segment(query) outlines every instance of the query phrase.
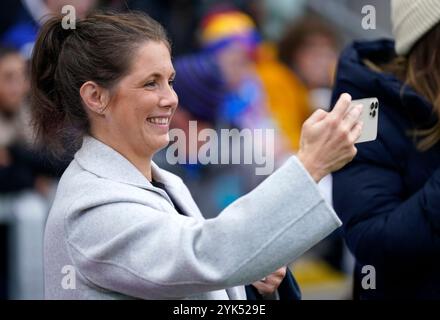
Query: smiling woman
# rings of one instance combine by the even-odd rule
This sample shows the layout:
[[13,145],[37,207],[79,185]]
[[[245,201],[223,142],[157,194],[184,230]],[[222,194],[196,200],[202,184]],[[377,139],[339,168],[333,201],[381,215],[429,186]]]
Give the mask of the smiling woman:
[[[41,142],[57,153],[68,143],[83,141],[60,181],[54,203],[47,220],[44,253],[46,298],[62,299],[167,298],[246,299],[243,285],[252,283],[261,294],[273,294],[286,274],[284,267],[340,225],[340,221],[321,196],[316,184],[325,175],[340,168],[353,158],[356,151],[353,144],[359,135],[361,127],[357,122],[360,112],[357,108],[348,111],[350,97],[344,94],[331,113],[317,112],[304,125],[302,143],[298,158],[293,157],[254,190],[228,207],[215,219],[205,220],[181,179],[157,167],[151,160],[152,155],[168,144],[168,125],[179,102],[173,88],[174,71],[171,61],[170,46],[163,28],[149,17],[139,13],[119,14],[93,14],[78,21],[76,30],[63,30],[60,17],[54,17],[43,25],[34,49],[32,60],[31,102],[34,122]],[[69,275],[69,282],[76,285],[65,288],[66,266],[75,271]]]
[[[147,178],[151,181],[151,158],[155,151],[165,147],[169,141],[169,122],[177,106],[177,96],[171,87],[174,76],[174,71],[171,60],[169,47],[162,41],[147,41],[140,45],[133,58],[133,62],[126,76],[121,79],[112,89],[111,96],[109,90],[102,88],[93,81],[88,81],[83,84],[80,89],[81,96],[92,123],[91,133],[94,137],[120,152],[134,164]],[[103,110],[102,105],[106,106]]]

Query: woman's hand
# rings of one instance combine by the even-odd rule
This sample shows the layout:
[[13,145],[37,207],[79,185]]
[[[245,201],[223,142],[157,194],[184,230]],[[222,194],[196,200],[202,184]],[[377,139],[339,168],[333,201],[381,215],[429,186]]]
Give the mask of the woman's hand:
[[284,278],[286,274],[286,267],[283,267],[267,276],[263,279],[259,281],[252,283],[252,284],[258,291],[262,296],[267,296],[273,294],[278,288]]
[[317,182],[328,174],[341,168],[353,159],[357,152],[354,144],[361,134],[362,127],[362,123],[358,121],[363,107],[360,105],[348,110],[351,102],[351,95],[343,93],[330,113],[323,110],[318,110],[311,115],[305,122],[302,129],[300,145],[300,149],[298,153],[298,158],[313,178]]

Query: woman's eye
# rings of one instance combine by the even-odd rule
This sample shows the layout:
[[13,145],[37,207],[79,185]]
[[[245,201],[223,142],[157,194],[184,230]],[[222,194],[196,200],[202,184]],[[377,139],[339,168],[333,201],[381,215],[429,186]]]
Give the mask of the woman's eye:
[[174,86],[175,80],[170,80],[169,82],[169,86],[172,87]]
[[146,87],[152,88],[156,86],[156,82],[154,80],[153,82],[149,82],[145,84],[145,88]]

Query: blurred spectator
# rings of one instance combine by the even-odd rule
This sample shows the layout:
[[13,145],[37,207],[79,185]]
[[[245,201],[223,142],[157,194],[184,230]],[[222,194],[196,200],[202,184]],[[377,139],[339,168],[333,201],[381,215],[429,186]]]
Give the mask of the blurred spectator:
[[[306,89],[311,110],[320,109],[328,110],[331,100],[334,72],[339,51],[339,40],[335,31],[332,26],[328,24],[318,16],[309,14],[287,26],[279,42],[279,58],[300,80]],[[307,272],[313,274],[314,279],[321,281],[331,281],[343,278],[343,274],[346,270],[345,260],[346,250],[340,230],[336,230],[333,234],[328,237],[309,252],[311,257]],[[332,176],[328,175],[321,180],[319,184],[321,192],[329,204],[332,205]],[[300,284],[313,283],[313,279],[307,279],[307,273],[297,272]]]
[[229,90],[225,107],[223,111],[223,117],[241,127],[254,128],[266,127],[267,116],[265,113],[265,98],[263,88],[255,71],[254,64],[251,58],[259,37],[250,18],[242,13],[237,11],[220,11],[207,15],[202,22],[202,30],[201,37],[203,48],[206,53],[212,55],[219,65],[226,84]]
[[0,193],[4,193],[15,192],[36,187],[41,187],[40,191],[47,193],[43,183],[46,179],[42,177],[43,175],[52,176],[58,176],[62,170],[64,164],[61,162],[51,162],[48,156],[36,151],[32,149],[33,139],[33,133],[31,127],[29,114],[26,102],[27,95],[29,88],[27,76],[27,64],[17,50],[6,47],[0,47],[0,178]]
[[317,16],[308,15],[297,21],[287,27],[280,41],[279,48],[279,55],[281,60],[294,71],[294,72],[303,82],[309,91],[309,97],[311,105],[314,109],[320,108],[327,109],[330,104],[333,81],[339,49],[339,40],[335,30],[329,25]]
[[0,222],[7,226],[7,245],[9,273],[6,277],[10,285],[9,298],[43,298],[42,265],[42,241],[44,225],[54,188],[54,181],[48,177],[58,175],[65,167],[62,162],[54,167],[47,156],[31,148],[33,135],[27,110],[26,99],[29,87],[27,77],[27,63],[17,50],[0,46]]
[[24,101],[29,88],[28,81],[26,77],[26,62],[15,49],[4,47],[0,47],[0,134],[0,146],[5,146],[14,142],[18,139],[25,139],[21,132],[24,128],[24,122],[20,117],[20,109]]
[[30,58],[32,50],[40,24],[44,22],[48,15],[53,14],[61,14],[62,7],[66,5],[70,5],[74,7],[76,11],[76,17],[80,18],[86,15],[89,11],[95,7],[97,0],[21,0],[21,7],[18,12],[15,23],[8,28],[1,37],[0,42],[18,49],[25,58]]
[[204,50],[216,56],[224,73],[227,83],[238,93],[238,98],[227,109],[230,116],[239,118],[243,125],[249,127],[258,127],[275,128],[277,132],[277,139],[278,158],[282,158],[284,154],[298,149],[299,138],[302,124],[308,114],[308,106],[306,100],[305,90],[297,79],[283,65],[276,61],[275,56],[262,41],[253,21],[245,14],[235,10],[226,9],[221,11],[215,10],[206,16],[202,23],[202,42]]
[[[23,105],[28,91],[28,82],[26,76],[26,62],[16,50],[11,48],[0,47],[0,177],[0,192],[11,191],[17,191],[13,186],[22,183],[27,185],[31,185],[26,174],[17,170],[8,170],[13,164],[10,147],[17,144],[22,144],[30,141],[29,123],[29,119],[26,113],[23,109]],[[5,175],[13,171],[17,174],[12,176]]]

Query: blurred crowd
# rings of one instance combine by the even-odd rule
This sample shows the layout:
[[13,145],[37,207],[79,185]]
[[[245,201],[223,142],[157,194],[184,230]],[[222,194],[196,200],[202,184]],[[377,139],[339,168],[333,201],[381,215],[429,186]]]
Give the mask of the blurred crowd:
[[[179,98],[179,106],[171,125],[188,133],[190,120],[197,121],[197,130],[231,128],[270,129],[275,131],[275,160],[277,166],[298,149],[302,123],[316,109],[329,107],[336,64],[342,43],[340,32],[321,16],[307,7],[306,1],[267,1],[137,0],[120,1],[72,0],[3,0],[0,5],[0,230],[0,264],[0,298],[42,298],[42,237],[44,225],[58,179],[73,155],[68,153],[63,158],[55,157],[34,145],[32,126],[28,110],[29,79],[30,73],[29,59],[40,24],[51,13],[59,13],[64,5],[74,5],[78,19],[95,9],[130,10],[143,10],[164,25],[172,41],[174,65],[177,73],[174,86]],[[189,187],[203,214],[208,218],[214,217],[229,204],[255,187],[266,176],[256,176],[252,165],[176,164],[167,163],[164,149],[155,159],[162,167],[179,175]],[[335,279],[342,279],[352,272],[347,269],[347,252],[339,234],[334,234],[312,251],[315,263],[300,264],[293,270],[300,284],[305,288],[307,281]],[[322,192],[331,203],[331,176],[321,182]]]

